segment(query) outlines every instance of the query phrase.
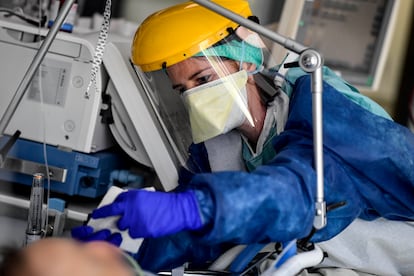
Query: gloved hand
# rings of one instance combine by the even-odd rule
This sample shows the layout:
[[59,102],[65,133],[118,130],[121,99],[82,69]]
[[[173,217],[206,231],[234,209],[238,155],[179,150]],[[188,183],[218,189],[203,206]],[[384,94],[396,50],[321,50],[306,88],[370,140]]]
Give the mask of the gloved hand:
[[128,190],[118,195],[116,199],[110,204],[106,205],[94,210],[91,217],[97,219],[112,216],[121,216],[117,222],[117,227],[122,231],[129,229],[129,235],[133,238],[137,238],[158,237],[176,233],[185,230],[195,230],[200,229],[203,225],[200,213],[194,192],[190,190],[178,193],[158,192],[154,192],[143,190]]
[[119,247],[122,242],[122,237],[120,233],[113,233],[108,229],[106,229],[100,230],[96,232],[95,233],[93,228],[89,226],[78,226],[80,227],[75,227],[71,229],[71,236],[75,239],[86,242],[93,241],[106,241],[114,245]]

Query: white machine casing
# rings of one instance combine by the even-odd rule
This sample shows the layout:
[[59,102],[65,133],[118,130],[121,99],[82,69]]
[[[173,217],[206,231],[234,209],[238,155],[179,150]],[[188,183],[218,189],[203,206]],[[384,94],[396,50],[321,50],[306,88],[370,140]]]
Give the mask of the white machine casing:
[[[24,95],[8,125],[4,134],[11,135],[17,130],[21,131],[21,138],[54,146],[65,149],[87,153],[91,153],[106,149],[114,144],[107,125],[100,122],[101,94],[100,94],[107,82],[107,76],[105,71],[101,69],[96,77],[97,89],[92,85],[87,98],[86,94],[91,74],[91,64],[98,35],[96,32],[88,34],[72,34],[59,32],[53,42],[40,67]],[[2,89],[0,96],[0,115],[4,114],[8,104],[14,95],[37,51],[42,40],[37,39],[47,35],[47,29],[41,29],[11,19],[0,18],[0,58],[3,68],[0,78]],[[43,93],[41,98],[39,86]]]

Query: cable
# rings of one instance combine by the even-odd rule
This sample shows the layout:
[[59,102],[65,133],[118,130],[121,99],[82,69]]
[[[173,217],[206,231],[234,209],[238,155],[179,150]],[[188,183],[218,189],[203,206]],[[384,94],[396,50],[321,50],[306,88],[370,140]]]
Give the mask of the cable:
[[0,8],[0,12],[3,12],[8,13],[4,16],[10,16],[14,15],[30,24],[43,27],[45,24],[47,19],[45,15],[43,16],[41,15],[41,11],[39,8],[39,18],[36,18],[26,14],[19,8],[18,10],[14,10],[5,8]]
[[[44,234],[48,233],[47,232],[49,213],[50,186],[50,173],[49,169],[47,152],[46,137],[46,116],[44,106],[44,102],[42,84],[42,74],[41,65],[38,70],[38,85],[40,101],[41,109],[41,113],[42,117],[41,122],[41,128],[43,132],[42,142],[43,146],[43,153],[45,165],[47,185],[46,206],[45,211]],[[42,25],[39,21],[38,28],[38,34],[40,38],[41,29]],[[39,9],[39,18],[41,15],[41,9]],[[41,4],[41,0],[39,0],[39,7]]]

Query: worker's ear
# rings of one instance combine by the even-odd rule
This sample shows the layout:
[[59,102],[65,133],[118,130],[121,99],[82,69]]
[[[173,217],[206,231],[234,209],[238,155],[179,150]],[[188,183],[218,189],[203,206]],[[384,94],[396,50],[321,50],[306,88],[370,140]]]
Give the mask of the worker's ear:
[[[256,64],[247,62],[243,62],[242,67],[242,68],[248,72],[254,72],[257,68]],[[248,78],[247,82],[251,84],[255,83],[254,82],[254,80],[253,75],[249,74],[248,77]]]

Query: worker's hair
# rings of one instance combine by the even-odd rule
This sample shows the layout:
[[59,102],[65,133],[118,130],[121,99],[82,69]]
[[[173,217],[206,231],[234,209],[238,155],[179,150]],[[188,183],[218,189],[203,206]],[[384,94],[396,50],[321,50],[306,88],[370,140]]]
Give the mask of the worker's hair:
[[21,248],[13,247],[4,247],[0,248],[1,259],[0,266],[0,276],[22,276],[25,264],[25,257]]

